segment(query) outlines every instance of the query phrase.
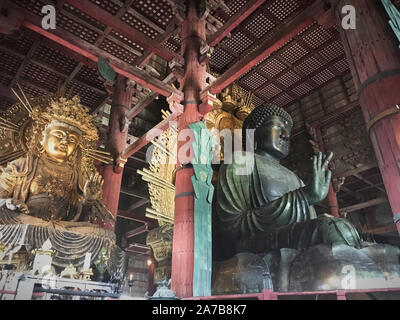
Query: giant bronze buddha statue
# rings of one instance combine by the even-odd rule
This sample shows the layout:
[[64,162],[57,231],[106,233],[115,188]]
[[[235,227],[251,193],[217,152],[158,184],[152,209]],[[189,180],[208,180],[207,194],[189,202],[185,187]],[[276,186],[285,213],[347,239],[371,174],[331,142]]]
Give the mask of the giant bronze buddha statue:
[[[264,252],[272,249],[283,248],[305,248],[322,243],[343,243],[356,247],[360,247],[360,238],[355,228],[345,219],[325,216],[317,218],[313,205],[324,200],[328,193],[331,176],[331,172],[327,168],[333,154],[313,156],[313,176],[309,184],[305,185],[301,179],[294,173],[280,164],[280,160],[286,157],[289,153],[291,129],[293,125],[290,115],[282,109],[272,105],[262,105],[251,112],[243,125],[243,139],[244,143],[250,130],[254,130],[254,141],[247,139],[254,151],[235,156],[232,164],[224,164],[220,170],[217,190],[216,207],[217,220],[220,243],[235,243],[232,253],[241,252]],[[245,166],[251,164],[251,169],[245,172]]]
[[312,158],[312,177],[306,185],[295,173],[281,165],[280,161],[288,155],[290,146],[290,136],[293,123],[289,114],[279,107],[270,104],[260,106],[253,110],[243,123],[243,139],[247,152],[236,153],[231,164],[223,164],[220,168],[216,193],[214,197],[213,224],[213,294],[224,294],[261,292],[266,282],[264,276],[271,277],[275,291],[308,291],[344,289],[343,270],[348,270],[349,266],[354,270],[354,280],[348,289],[382,288],[399,285],[400,281],[399,248],[386,244],[379,244],[364,241],[355,228],[348,220],[327,215],[317,216],[313,206],[326,198],[332,174],[328,169],[328,165],[332,158],[332,153],[324,155],[320,153]]
[[70,264],[81,266],[86,252],[92,252],[92,261],[104,249],[111,255],[122,256],[122,252],[115,244],[115,233],[102,227],[106,223],[113,225],[113,216],[102,202],[102,188],[103,182],[94,165],[94,160],[108,161],[109,157],[105,152],[95,150],[98,137],[97,129],[87,108],[82,105],[78,96],[71,98],[50,96],[36,99],[24,100],[10,108],[0,120],[2,127],[0,134],[3,143],[0,152],[2,165],[0,179],[0,231],[3,235],[2,241],[11,246],[17,242],[15,238],[7,237],[12,231],[16,234],[21,227],[27,225],[28,229],[25,233],[25,241],[30,249],[39,248],[48,238],[58,252],[54,260],[55,265],[65,267]]

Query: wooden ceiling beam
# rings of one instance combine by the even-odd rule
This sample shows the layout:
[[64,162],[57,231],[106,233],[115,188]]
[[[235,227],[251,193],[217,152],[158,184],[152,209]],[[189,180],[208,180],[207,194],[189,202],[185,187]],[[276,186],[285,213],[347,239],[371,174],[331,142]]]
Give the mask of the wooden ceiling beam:
[[264,59],[280,49],[288,42],[292,40],[299,33],[314,23],[313,17],[319,12],[323,12],[323,3],[317,0],[315,3],[305,10],[298,14],[289,22],[278,27],[273,37],[269,38],[259,44],[258,48],[244,58],[237,62],[212,84],[204,90],[209,90],[213,95],[218,93],[240,77]]
[[[272,98],[273,99],[275,99],[284,94],[290,91],[305,82],[303,78],[287,88],[285,92],[282,92]],[[310,80],[310,78],[315,76],[321,72],[327,69],[326,66],[323,65],[311,73],[306,76],[309,78]],[[332,60],[332,64],[333,63],[337,62],[345,58],[345,54],[342,55]],[[311,94],[310,93],[310,92],[306,94],[303,96]],[[316,85],[319,87],[317,89],[322,86],[320,85]]]
[[370,186],[386,194],[386,190],[385,189],[378,186],[367,179],[366,179],[359,174],[354,174],[353,176]]
[[[152,93],[152,94],[144,98],[137,103],[135,105],[126,115],[128,119],[132,119],[135,117],[148,106],[158,97],[158,93]],[[175,77],[172,72],[171,74],[166,77],[163,81],[165,83],[170,84],[175,81]]]
[[[64,81],[63,85],[64,89],[68,84],[79,72],[82,68],[84,63],[80,62],[75,68],[65,81]],[[99,36],[94,45],[98,47],[107,37],[110,33],[111,33],[112,29],[111,27],[107,27],[103,34]],[[116,15],[117,19],[124,15],[126,11],[133,2],[135,0],[128,0],[119,10]],[[63,13],[66,14],[66,12],[64,9]],[[133,53],[136,54],[136,49]]]
[[[159,33],[163,33],[164,31],[163,29],[152,21],[147,18],[138,12],[133,8],[131,6],[135,0],[132,1],[130,2],[127,7],[127,12],[128,12],[134,16],[134,17],[148,25],[148,26],[152,28]],[[126,2],[124,2],[120,0],[110,0],[114,3],[122,7],[122,6],[126,6]]]
[[379,198],[361,203],[351,206],[343,208],[340,209],[340,212],[343,213],[349,213],[374,206],[376,206],[384,203],[388,203],[388,201],[386,197],[381,197]]
[[149,231],[149,228],[147,223],[145,223],[145,224],[139,227],[125,233],[125,238],[127,239],[132,238],[138,235],[145,233]]
[[365,201],[365,197],[361,193],[357,191],[353,191],[344,186],[342,186],[341,185],[339,193],[341,191],[345,193],[349,196],[355,197],[357,200],[361,201]]
[[31,22],[31,16],[30,21],[26,20],[24,26],[33,31],[64,46],[69,49],[76,52],[89,59],[97,63],[99,56],[109,59],[111,65],[116,72],[134,81],[139,84],[167,97],[174,93],[180,96],[182,95],[179,91],[157,79],[149,75],[144,71],[130,65],[123,61],[79,38],[65,31],[58,29],[54,30],[52,33],[45,30],[36,24]]
[[351,113],[358,109],[360,109],[360,105],[359,101],[355,101],[341,108],[337,109],[333,112],[327,114],[321,119],[316,120],[310,123],[309,123],[312,127],[319,128],[325,127],[330,125],[340,119],[344,117],[346,114]]
[[376,163],[371,164],[366,165],[356,168],[352,169],[342,173],[335,173],[333,174],[333,178],[342,177],[346,178],[355,175],[353,174],[358,174],[369,170],[371,169],[378,168],[378,164]]
[[[173,35],[174,35],[177,30],[178,27],[176,26],[177,22],[175,18],[174,18],[163,33],[158,35],[155,40],[161,44],[163,44]],[[153,54],[152,50],[146,49],[141,56],[136,59],[135,64],[139,67],[141,67],[145,65],[151,58]]]
[[150,50],[159,56],[168,61],[170,61],[175,58],[182,63],[183,58],[170,50],[162,46],[160,43],[153,39],[146,36],[142,33],[138,31],[98,6],[89,1],[73,0],[66,0],[66,2],[88,15],[94,18],[100,22],[112,28],[116,32],[124,36],[142,47]]
[[379,227],[372,229],[367,230],[365,231],[366,233],[379,234],[377,235],[381,234],[394,233],[395,231],[397,235],[397,229],[396,224],[392,223],[394,224],[386,225],[388,226]]
[[149,203],[150,202],[149,199],[140,199],[140,200],[134,203],[130,206],[129,207],[127,210],[127,211],[131,212]]
[[174,93],[178,96],[182,96],[181,92],[157,79],[149,75],[141,69],[132,66],[105,51],[100,49],[76,36],[58,28],[52,32],[47,31],[41,28],[41,18],[29,12],[8,1],[8,6],[14,8],[18,8],[25,16],[24,26],[32,31],[38,33],[46,38],[51,40],[74,52],[79,54],[87,59],[97,63],[99,56],[109,59],[111,65],[116,72],[135,82],[156,92],[167,97]]
[[146,223],[150,226],[148,227],[153,227],[156,221],[156,220],[149,218],[145,216],[136,216],[138,215],[133,216],[132,212],[122,211],[124,210],[119,210],[117,216],[119,218],[120,218],[141,223],[146,224]]
[[177,121],[177,115],[176,113],[172,113],[169,117],[165,119],[158,124],[152,129],[133,143],[127,146],[123,152],[122,157],[126,159],[141,149],[152,141],[169,128],[170,124],[170,122]]
[[[69,12],[62,7],[67,0],[61,0],[63,1],[58,0],[56,3],[58,8],[56,10],[69,18],[74,21],[99,34],[99,38],[96,40],[95,45],[98,46],[107,38],[112,30],[112,28],[108,27],[103,31],[102,29],[91,24],[82,18]],[[134,54],[141,57],[142,53],[126,44],[122,41],[114,37],[109,37],[108,39],[113,42],[117,45],[122,47]],[[54,5],[56,1],[52,0],[41,0],[47,4]],[[122,15],[125,13],[125,7],[129,5],[128,1],[126,4],[120,8]],[[120,18],[121,14],[120,12],[117,12],[116,17]],[[131,1],[133,0],[128,0]]]
[[4,84],[0,83],[0,96],[2,96],[6,98],[15,102],[18,102],[18,100],[12,93],[9,87],[5,86]]
[[144,199],[148,200],[149,198],[150,197],[146,194],[142,192],[137,192],[139,191],[130,188],[124,187],[121,188],[121,193],[127,195],[131,197],[135,197],[140,199]]
[[19,67],[16,74],[15,75],[9,86],[9,88],[13,88],[14,86],[18,81],[26,67],[29,63],[30,62],[33,55],[42,42],[40,41],[36,41],[31,47],[28,52],[24,59],[24,60]]
[[[37,48],[42,44],[41,41],[37,41],[32,47],[28,53],[25,57],[23,62],[19,68],[14,79],[18,80],[23,71],[28,64],[31,63],[59,76],[64,78],[68,78],[69,76],[59,71],[54,68],[36,60],[32,59],[32,56]],[[85,86],[91,89],[97,93],[104,95],[106,93],[105,89],[103,90],[86,83],[78,80],[73,80],[79,84]],[[8,48],[7,53],[21,57],[24,55],[22,55]],[[12,85],[10,85],[10,89],[16,83],[12,81]],[[1,45],[0,50],[2,50],[5,48]],[[78,72],[75,67],[73,74],[76,70]],[[9,76],[12,77],[12,75]]]
[[150,255],[151,253],[151,247],[149,246],[137,243],[132,243],[134,244],[131,244],[124,250],[131,253],[135,253],[143,255]]
[[[262,85],[254,91],[256,92],[260,90],[264,87],[272,83],[273,83],[273,79],[276,79],[282,76],[288,72],[288,69],[290,69],[300,76],[302,80],[306,79],[306,82],[313,87],[319,87],[313,80],[309,79],[309,76],[299,69],[298,66],[314,56],[313,52],[310,52],[303,57],[298,60],[295,63],[291,64],[284,60],[279,56],[285,48],[282,48],[276,52],[271,56],[283,64],[287,66],[287,68],[277,74],[271,79],[267,82]],[[337,40],[334,38],[330,38],[315,50],[319,50],[324,46],[328,45]],[[261,65],[256,68],[249,74],[257,72],[265,76],[260,69],[261,69]],[[316,27],[311,27],[302,35],[304,36],[312,32]]]
[[266,1],[264,0],[250,0],[220,28],[217,32],[210,36],[207,40],[208,44],[212,47],[214,47],[219,43],[227,36],[238,26],[245,20]]

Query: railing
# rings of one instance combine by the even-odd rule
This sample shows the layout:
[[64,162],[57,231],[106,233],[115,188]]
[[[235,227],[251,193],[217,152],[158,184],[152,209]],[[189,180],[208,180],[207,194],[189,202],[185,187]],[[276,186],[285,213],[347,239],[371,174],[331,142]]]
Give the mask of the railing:
[[264,300],[279,300],[279,297],[286,297],[290,296],[294,297],[309,296],[313,295],[317,296],[324,295],[336,295],[336,300],[348,300],[346,295],[351,294],[358,294],[392,292],[396,292],[400,293],[400,288],[382,288],[380,289],[369,289],[347,290],[340,290],[318,291],[294,292],[274,292],[270,290],[265,290],[261,293],[247,294],[223,295],[212,296],[204,297],[196,297],[186,298],[183,300],[247,300],[251,299]]

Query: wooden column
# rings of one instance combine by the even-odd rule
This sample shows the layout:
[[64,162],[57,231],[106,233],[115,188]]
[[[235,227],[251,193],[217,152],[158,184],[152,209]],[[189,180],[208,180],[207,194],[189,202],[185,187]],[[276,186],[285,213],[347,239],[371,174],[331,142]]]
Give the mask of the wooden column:
[[[110,116],[108,136],[108,140],[106,146],[106,150],[110,152],[114,159],[114,164],[105,167],[103,171],[104,184],[103,187],[103,200],[105,204],[110,210],[115,217],[118,211],[118,204],[119,200],[124,162],[125,160],[120,157],[126,145],[128,130],[128,126],[125,120],[126,115],[130,109],[132,104],[132,99],[133,89],[128,86],[128,81],[125,77],[118,75],[115,85]],[[105,227],[110,228],[110,226]]]
[[[375,152],[392,210],[396,220],[400,212],[400,115],[396,110],[396,105],[400,103],[400,54],[399,43],[389,24],[389,18],[381,2],[377,0],[334,0],[336,18],[341,28],[341,10],[344,5],[351,5],[355,7],[357,16],[356,29],[345,30],[341,29],[341,34],[348,60],[351,66],[354,81],[359,91],[360,103],[365,120],[369,129],[369,133]],[[397,229],[400,234],[400,224],[397,222]]]
[[[191,164],[179,157],[181,148],[188,141],[178,141],[178,165],[176,175],[176,188],[173,244],[172,263],[172,290],[176,292],[177,296],[189,297],[193,296],[194,240],[194,195],[191,177],[195,174]],[[206,41],[205,28],[205,20],[198,17],[197,7],[198,1],[192,0],[188,0],[186,3],[187,10],[185,19],[182,24],[182,50],[185,62],[185,74],[181,81],[181,89],[184,93],[184,111],[178,120],[178,130],[188,129],[188,125],[199,121],[201,117],[199,112],[200,96],[200,92],[206,87],[206,65],[199,64],[200,47]],[[192,136],[190,141],[194,141]]]
[[154,274],[156,266],[156,261],[154,258],[153,250],[151,250],[151,253],[149,257],[152,263],[149,265],[148,278],[148,295],[151,296],[156,292],[156,284],[154,284]]

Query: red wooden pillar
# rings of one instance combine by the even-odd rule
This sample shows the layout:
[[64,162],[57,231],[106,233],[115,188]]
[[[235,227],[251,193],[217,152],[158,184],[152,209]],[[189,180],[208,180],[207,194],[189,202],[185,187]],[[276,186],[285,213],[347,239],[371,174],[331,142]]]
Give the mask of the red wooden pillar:
[[[128,127],[125,123],[125,116],[131,107],[132,101],[132,88],[128,87],[126,78],[118,74],[115,85],[111,109],[109,125],[108,138],[106,149],[107,151],[111,152],[114,159],[114,164],[105,167],[103,171],[104,184],[103,187],[103,202],[110,210],[115,217],[118,211],[118,205],[122,178],[123,166],[125,160],[120,158],[120,156],[126,145],[128,131]],[[111,225],[106,225],[105,227],[110,229]]]
[[[357,17],[355,30],[341,30],[342,36],[347,57],[351,67],[354,80],[359,92],[360,102],[369,133],[375,152],[392,210],[396,221],[398,221],[400,210],[400,115],[396,109],[396,105],[400,103],[400,54],[399,43],[389,24],[389,18],[381,2],[376,0],[334,0],[335,14],[341,28],[341,12],[344,5],[351,5],[355,8]],[[400,224],[397,223],[397,228],[400,234]]]
[[153,250],[151,250],[151,253],[148,260],[151,263],[147,266],[149,267],[148,274],[148,295],[151,296],[156,292],[156,286],[154,283],[154,274],[156,266],[156,261],[154,258]]
[[[177,296],[192,297],[193,295],[194,240],[194,199],[193,188],[191,178],[194,174],[193,168],[183,159],[179,156],[181,149],[188,141],[178,141],[178,165],[176,175],[176,188],[172,264],[172,290],[176,292]],[[200,92],[206,87],[206,65],[199,64],[200,47],[206,41],[205,26],[205,20],[199,18],[197,8],[198,1],[192,0],[186,1],[186,17],[182,24],[182,47],[185,63],[185,74],[181,81],[181,88],[184,94],[184,111],[178,120],[178,129],[181,134],[183,129],[187,129],[189,124],[200,121],[201,116],[198,110],[200,102]]]

